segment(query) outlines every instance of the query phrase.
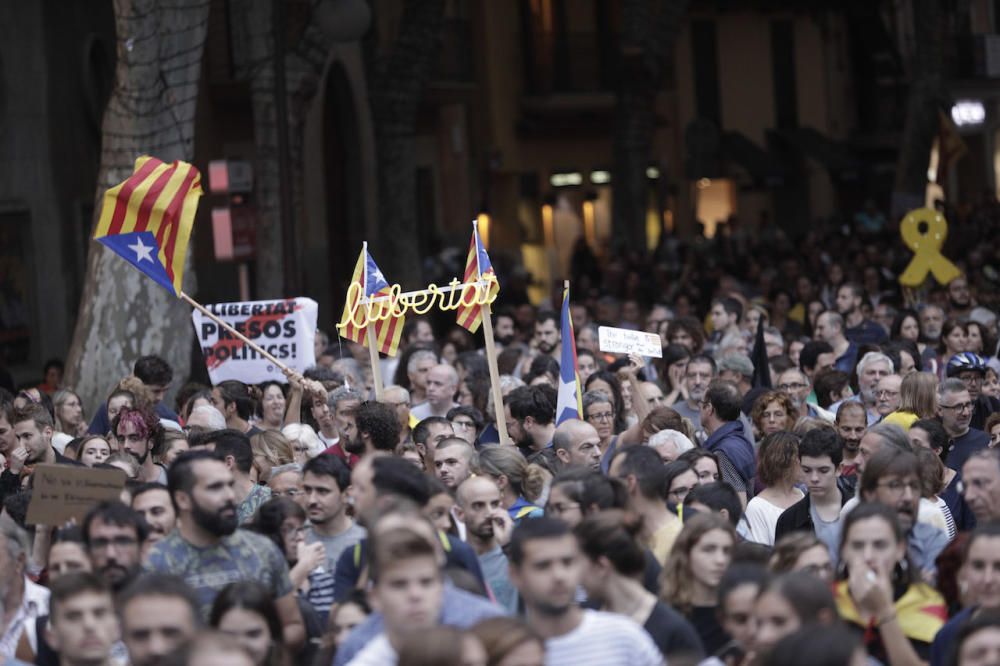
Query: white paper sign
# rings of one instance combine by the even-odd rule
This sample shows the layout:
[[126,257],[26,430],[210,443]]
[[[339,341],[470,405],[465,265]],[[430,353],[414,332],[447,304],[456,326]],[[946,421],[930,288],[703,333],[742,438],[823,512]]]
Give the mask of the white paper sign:
[[655,333],[603,326],[599,326],[599,349],[604,352],[628,354],[637,354],[641,356],[662,358],[662,349],[661,338]]
[[[314,342],[318,309],[317,303],[307,297],[281,300],[210,304],[204,306],[212,313],[235,328],[269,353],[293,369],[301,372],[315,364]],[[272,380],[287,381],[280,369],[202,313],[194,309],[192,318],[206,365],[213,385],[232,378],[249,384]]]

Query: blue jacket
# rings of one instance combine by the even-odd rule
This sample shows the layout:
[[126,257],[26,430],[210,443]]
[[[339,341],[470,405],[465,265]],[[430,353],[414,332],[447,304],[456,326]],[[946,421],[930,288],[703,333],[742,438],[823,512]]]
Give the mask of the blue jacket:
[[704,448],[714,453],[724,455],[736,469],[744,480],[748,488],[752,488],[752,480],[755,475],[755,457],[752,445],[748,440],[742,422],[737,420],[725,423],[709,436],[705,442]]

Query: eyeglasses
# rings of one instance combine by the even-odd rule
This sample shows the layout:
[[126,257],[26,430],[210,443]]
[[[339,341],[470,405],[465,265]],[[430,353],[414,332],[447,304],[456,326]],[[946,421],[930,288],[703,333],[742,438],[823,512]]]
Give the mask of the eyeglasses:
[[898,480],[893,480],[885,482],[879,482],[878,487],[886,489],[893,494],[898,495],[903,494],[908,489],[915,495],[919,496],[922,489],[918,481],[903,482]]
[[796,391],[801,390],[807,387],[809,385],[799,382],[791,383],[779,384],[777,388],[782,391]]
[[590,414],[587,418],[591,420],[602,421],[609,421],[613,420],[614,416],[613,412],[608,412],[594,413]]
[[875,391],[875,397],[890,396],[897,396],[901,393],[898,391],[894,391],[883,389]]
[[455,420],[451,422],[453,427],[453,428],[457,428],[474,429],[476,424],[470,421],[465,421]]
[[956,412],[972,411],[973,406],[973,402],[966,402],[953,405],[946,405],[942,404],[939,406],[943,409],[952,410],[958,411]]
[[283,491],[276,491],[272,489],[271,493],[272,497],[284,497],[293,498],[299,496],[303,492],[295,488],[290,488]]

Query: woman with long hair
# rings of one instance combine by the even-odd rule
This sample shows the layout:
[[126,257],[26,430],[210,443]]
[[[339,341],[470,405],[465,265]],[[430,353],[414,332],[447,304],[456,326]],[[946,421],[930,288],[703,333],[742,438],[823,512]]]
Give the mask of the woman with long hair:
[[806,625],[816,624],[828,627],[841,624],[829,585],[821,579],[804,572],[790,572],[772,579],[762,590],[756,601],[754,613],[756,621],[754,648],[759,653],[766,654],[779,640]]
[[796,486],[800,472],[798,453],[800,437],[792,432],[778,431],[767,435],[761,443],[758,454],[756,479],[766,487],[749,501],[737,531],[747,540],[773,547],[777,522],[782,512],[803,499],[804,495]]
[[53,394],[52,399],[55,412],[55,432],[64,433],[72,438],[86,435],[88,425],[85,419],[82,403],[79,395],[71,389],[64,388],[58,390]]
[[257,483],[266,484],[270,477],[272,468],[296,462],[295,451],[291,443],[281,432],[273,430],[264,430],[253,435],[249,438],[253,456],[253,468],[257,474]]
[[585,392],[598,391],[605,393],[611,400],[614,412],[612,428],[612,434],[616,435],[625,431],[628,427],[626,416],[625,403],[621,384],[615,374],[606,370],[600,370],[591,374],[584,386]]
[[671,344],[663,348],[663,355],[659,365],[659,371],[665,388],[664,405],[672,405],[688,398],[687,391],[684,380],[688,360],[691,358],[691,352],[687,347]]
[[799,531],[790,533],[779,539],[775,545],[768,562],[768,569],[775,574],[780,574],[794,572],[804,572],[816,577],[828,584],[833,583],[834,569],[829,548],[813,532]]
[[968,336],[965,323],[953,318],[949,318],[943,323],[939,342],[937,348],[937,372],[939,380],[947,378],[947,365],[952,356],[967,351],[968,343]]
[[657,600],[656,596],[646,590],[640,582],[646,566],[645,552],[638,540],[641,524],[620,510],[605,510],[587,517],[573,529],[585,558],[582,584],[590,601],[595,602],[608,611],[628,616],[648,632],[666,659],[683,658],[700,658],[703,654],[700,639],[689,622],[673,609]]
[[215,598],[210,615],[211,626],[232,637],[249,653],[255,666],[283,666],[285,649],[282,623],[272,595],[264,586],[256,582],[245,581],[229,584]]
[[484,448],[479,452],[480,471],[493,478],[501,492],[501,503],[517,526],[522,519],[538,517],[543,514],[542,509],[533,503],[541,497],[549,474],[537,464],[528,464],[521,453],[514,447],[498,445]]
[[212,401],[214,406],[225,416],[227,427],[243,433],[254,434],[258,431],[250,422],[260,398],[260,390],[255,386],[251,386],[237,380],[226,380],[215,386],[212,390]]
[[661,573],[661,599],[672,606],[690,621],[698,633],[707,654],[714,654],[727,640],[717,615],[718,593],[721,580],[731,561],[733,547],[736,541],[735,531],[728,520],[715,513],[702,513],[689,518],[678,536]]
[[929,657],[931,641],[942,625],[946,612],[944,600],[938,592],[921,581],[919,569],[910,563],[907,555],[908,541],[893,509],[877,502],[862,502],[843,519],[839,561],[844,571],[834,590],[839,613],[848,625],[864,635],[865,645],[870,655],[882,662],[895,665],[921,664]]

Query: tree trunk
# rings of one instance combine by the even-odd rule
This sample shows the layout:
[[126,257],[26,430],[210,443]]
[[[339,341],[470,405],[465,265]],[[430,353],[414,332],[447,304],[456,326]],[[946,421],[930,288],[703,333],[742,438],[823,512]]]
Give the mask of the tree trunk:
[[945,98],[944,82],[946,25],[942,0],[913,0],[915,49],[910,70],[910,87],[897,164],[895,187],[897,196],[904,200],[923,201],[927,183],[927,171],[933,140],[939,129],[939,119],[938,112]]
[[613,220],[615,249],[646,249],[645,223],[648,194],[646,170],[648,165],[656,124],[655,105],[678,33],[690,0],[625,0],[622,11],[622,33],[620,47],[620,74],[615,119],[613,153]]
[[[210,0],[174,0],[166,7],[156,0],[115,0],[117,55],[116,83],[103,118],[101,165],[98,178],[94,225],[99,218],[105,190],[130,176],[136,157],[146,153],[165,161],[193,159],[194,119],[202,56],[209,15]],[[157,354],[168,361],[179,379],[189,374],[192,330],[189,307],[98,243],[91,243],[80,309],[67,361],[67,383],[79,392],[90,414],[120,379],[128,374],[135,359],[143,354]],[[194,274],[189,264],[185,271],[185,291],[194,289]]]
[[421,286],[421,256],[413,249],[419,246],[417,213],[415,161],[413,144],[420,101],[437,61],[441,38],[445,4],[444,0],[406,0],[398,35],[387,54],[378,58],[370,69],[369,95],[375,135],[378,176],[378,260],[381,268],[390,279],[409,288]]

